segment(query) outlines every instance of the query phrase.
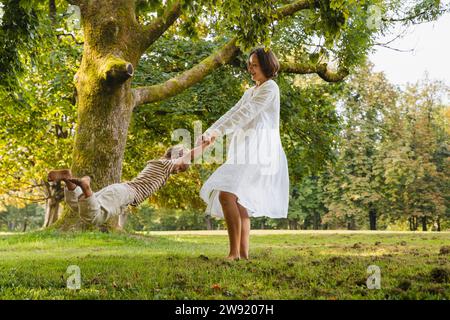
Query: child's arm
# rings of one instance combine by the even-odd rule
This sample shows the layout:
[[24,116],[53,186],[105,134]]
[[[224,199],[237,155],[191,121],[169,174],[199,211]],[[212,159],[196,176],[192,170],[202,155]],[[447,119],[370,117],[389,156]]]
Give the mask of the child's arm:
[[215,138],[215,137],[208,141],[203,141],[202,144],[190,150],[187,154],[180,158],[176,159],[174,169],[175,172],[182,171],[186,171],[190,163],[192,163],[195,159],[196,158],[202,154],[205,148],[209,145],[214,142]]

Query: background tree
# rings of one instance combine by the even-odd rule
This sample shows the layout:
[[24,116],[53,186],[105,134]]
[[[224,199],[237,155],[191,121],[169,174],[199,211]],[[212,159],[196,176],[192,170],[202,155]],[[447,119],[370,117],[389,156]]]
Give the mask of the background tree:
[[444,108],[441,101],[442,94],[449,90],[440,84],[426,81],[408,87],[401,99],[397,109],[390,113],[386,120],[389,137],[382,145],[383,155],[383,167],[385,179],[384,193],[389,205],[389,209],[394,219],[408,219],[410,230],[417,230],[420,223],[423,231],[428,230],[428,225],[434,225],[435,229],[440,230],[440,222],[448,211],[448,207],[449,165],[449,136],[445,129],[449,125],[442,116]]
[[344,121],[342,135],[337,149],[338,159],[332,171],[332,177],[326,187],[327,191],[327,206],[330,210],[329,215],[337,218],[351,230],[364,225],[368,225],[372,231],[377,229],[377,219],[385,210],[380,192],[380,188],[382,172],[376,168],[380,142],[383,138],[383,127],[384,115],[390,108],[395,108],[396,100],[396,91],[380,73],[375,75],[369,66],[363,68],[351,78],[342,108],[342,115]]
[[[1,43],[0,76],[0,155],[1,162],[0,179],[0,196],[5,203],[28,202],[47,202],[45,225],[47,226],[57,220],[60,210],[59,203],[63,197],[60,185],[52,186],[45,181],[48,168],[70,166],[75,127],[76,111],[74,104],[72,80],[77,68],[82,47],[78,40],[71,36],[72,29],[63,15],[57,16],[52,6],[46,7],[43,2],[17,1],[6,1],[3,3],[4,13],[0,30]],[[53,0],[48,4],[56,4]]]

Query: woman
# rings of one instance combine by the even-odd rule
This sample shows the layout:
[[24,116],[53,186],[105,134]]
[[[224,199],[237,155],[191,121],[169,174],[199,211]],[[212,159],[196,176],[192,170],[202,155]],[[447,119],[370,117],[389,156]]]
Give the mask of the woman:
[[248,69],[252,79],[257,84],[247,90],[237,104],[205,131],[201,139],[214,142],[217,138],[226,134],[232,134],[231,141],[228,147],[227,158],[226,162],[215,171],[204,184],[200,192],[200,196],[207,204],[206,214],[225,218],[229,237],[230,252],[227,258],[233,260],[249,258],[250,217],[258,217],[265,216],[273,218],[283,218],[287,216],[289,196],[289,182],[287,162],[281,143],[279,131],[279,120],[280,104],[279,89],[274,79],[279,69],[279,63],[273,52],[259,48],[252,51],[249,56]]

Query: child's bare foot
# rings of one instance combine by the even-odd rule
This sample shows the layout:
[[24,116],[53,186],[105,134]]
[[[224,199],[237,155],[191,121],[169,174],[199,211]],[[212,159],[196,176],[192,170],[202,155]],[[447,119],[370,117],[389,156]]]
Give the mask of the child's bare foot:
[[83,189],[83,187],[90,187],[90,177],[88,176],[84,176],[81,178],[71,178],[67,180],[79,186]]
[[240,259],[240,257],[238,256],[230,255],[225,258],[225,259],[229,261],[236,261]]
[[60,170],[52,170],[48,173],[48,177],[47,177],[49,182],[58,182],[63,180],[64,181],[72,178],[71,170],[67,169],[64,169]]
[[82,190],[84,195],[86,198],[91,196],[92,195],[92,191],[90,187],[90,180],[91,180],[89,176],[84,176],[81,178],[72,178],[67,180],[74,184],[81,187]]

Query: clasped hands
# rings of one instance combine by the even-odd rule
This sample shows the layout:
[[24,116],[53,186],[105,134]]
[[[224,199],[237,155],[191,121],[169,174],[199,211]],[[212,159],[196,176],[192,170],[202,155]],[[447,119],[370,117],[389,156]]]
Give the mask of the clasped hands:
[[198,137],[195,143],[195,146],[197,146],[201,145],[205,147],[213,143],[214,143],[215,140],[217,136],[217,134],[218,133],[214,132],[210,134],[205,133]]

